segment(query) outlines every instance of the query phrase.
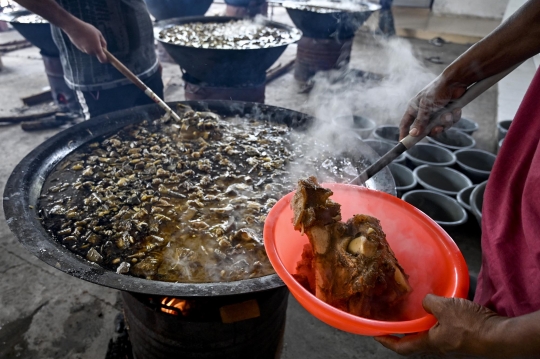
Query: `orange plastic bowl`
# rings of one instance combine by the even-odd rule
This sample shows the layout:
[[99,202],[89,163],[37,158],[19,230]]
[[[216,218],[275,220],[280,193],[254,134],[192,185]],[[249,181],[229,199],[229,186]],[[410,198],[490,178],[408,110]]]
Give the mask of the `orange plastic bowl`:
[[341,204],[342,218],[347,219],[356,214],[368,214],[379,219],[388,241],[398,260],[408,275],[413,290],[406,300],[402,316],[406,320],[396,321],[379,321],[356,316],[335,308],[318,299],[298,283],[292,276],[301,257],[303,247],[308,241],[307,237],[294,230],[292,223],[293,214],[290,205],[294,193],[290,193],[279,200],[269,213],[264,225],[264,243],[269,258],[276,272],[285,283],[293,295],[307,311],[322,321],[338,329],[352,333],[371,336],[412,333],[428,330],[436,323],[436,319],[422,308],[422,301],[426,294],[430,293],[446,297],[466,297],[469,285],[468,271],[464,258],[453,240],[442,228],[426,215],[411,205],[388,194],[357,186],[342,184],[323,184],[334,192],[332,199]]

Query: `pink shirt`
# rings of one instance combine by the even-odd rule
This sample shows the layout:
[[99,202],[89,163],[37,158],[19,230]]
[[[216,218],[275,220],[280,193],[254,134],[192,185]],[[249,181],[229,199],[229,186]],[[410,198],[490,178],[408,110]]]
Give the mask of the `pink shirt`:
[[484,198],[482,226],[482,245],[483,259],[474,301],[487,307],[502,315],[514,317],[540,310],[540,88],[540,73],[538,70],[512,123],[496,161],[487,186]]

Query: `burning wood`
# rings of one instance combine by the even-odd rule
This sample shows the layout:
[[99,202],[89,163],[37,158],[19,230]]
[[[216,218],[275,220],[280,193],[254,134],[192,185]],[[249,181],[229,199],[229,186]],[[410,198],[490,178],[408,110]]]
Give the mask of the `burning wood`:
[[188,313],[190,308],[189,303],[187,300],[176,298],[165,297],[161,300],[161,304],[165,307],[161,307],[161,311],[165,313],[173,315],[177,315],[181,314],[185,317]]

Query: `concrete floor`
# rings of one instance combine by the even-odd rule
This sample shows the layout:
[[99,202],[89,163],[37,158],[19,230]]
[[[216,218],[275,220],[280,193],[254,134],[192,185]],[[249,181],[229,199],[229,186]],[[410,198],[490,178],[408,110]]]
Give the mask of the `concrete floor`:
[[[84,282],[46,265],[28,253],[9,230],[0,207],[0,358],[72,358],[83,359],[104,358],[109,340],[113,335],[115,317],[121,308],[121,302],[117,291]],[[389,44],[373,40],[369,34],[361,33],[355,39],[351,67],[380,73],[389,77],[378,88],[367,88],[353,81],[339,88],[329,88],[325,79],[321,77],[310,95],[301,92],[291,72],[268,85],[266,96],[267,103],[328,117],[337,114],[327,111],[328,107],[346,112],[359,113],[372,117],[379,123],[397,123],[407,100],[455,58],[466,49],[465,45],[446,44],[442,47],[435,47],[422,40],[396,40]],[[283,359],[309,358],[313,359],[334,357],[349,358],[395,358],[399,356],[382,347],[371,338],[348,334],[330,327],[311,316],[291,297],[288,312]],[[47,82],[39,55],[35,47],[5,54],[2,58],[5,68],[0,73],[0,116],[22,106],[19,98],[39,91]],[[29,133],[22,131],[18,125],[0,126],[0,188],[1,192],[14,166],[35,146],[55,134],[59,130],[53,130]],[[474,134],[479,147],[494,151],[496,146],[495,133],[496,89],[491,89],[464,109],[464,115],[478,122],[481,129]],[[468,224],[450,232],[462,250],[472,273],[478,273],[480,263],[479,227],[472,219]],[[165,64],[166,101],[183,100],[182,85],[178,65]],[[291,46],[279,61],[284,64],[295,54],[295,46]],[[438,55],[443,64],[435,64],[423,59]],[[0,33],[0,44],[12,33]]]

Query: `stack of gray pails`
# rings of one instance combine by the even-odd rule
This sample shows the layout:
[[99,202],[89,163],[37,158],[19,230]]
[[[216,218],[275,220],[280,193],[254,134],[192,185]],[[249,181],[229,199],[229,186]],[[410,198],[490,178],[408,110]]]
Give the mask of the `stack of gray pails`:
[[[478,129],[478,125],[473,121],[463,118],[451,129],[433,138],[429,137],[405,153],[405,162],[391,165],[391,170],[395,178],[398,192],[402,199],[417,207],[441,225],[446,227],[455,226],[465,223],[468,217],[467,211],[471,211],[480,221],[481,215],[481,200],[483,188],[488,177],[496,156],[484,150],[474,149],[476,142],[472,137],[472,133]],[[399,135],[398,126],[383,125],[376,128],[373,135],[376,140],[385,141],[391,146],[397,143]],[[405,179],[409,180],[408,186],[401,186]],[[472,206],[469,201],[474,196],[476,203]]]

